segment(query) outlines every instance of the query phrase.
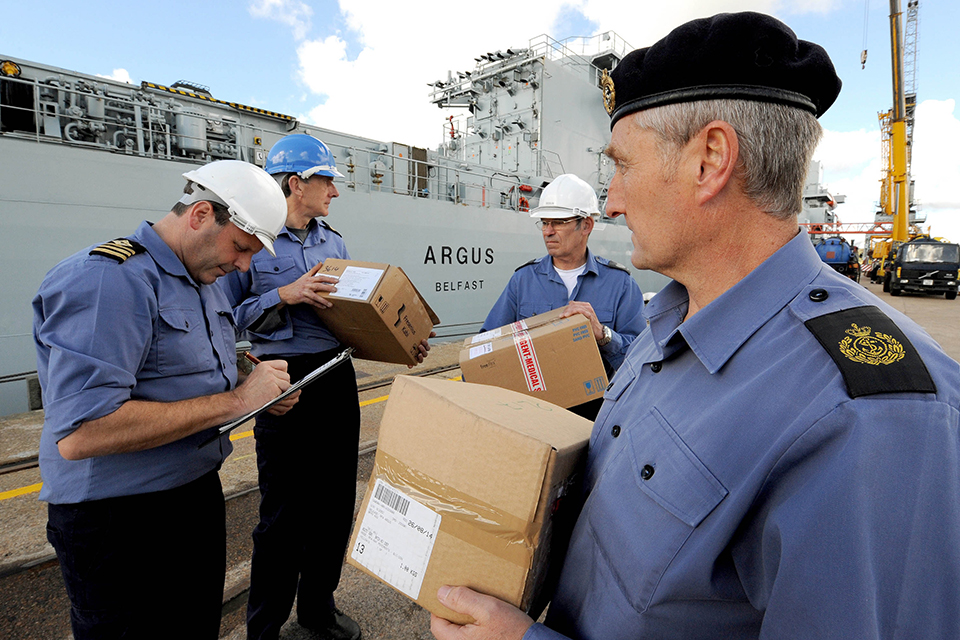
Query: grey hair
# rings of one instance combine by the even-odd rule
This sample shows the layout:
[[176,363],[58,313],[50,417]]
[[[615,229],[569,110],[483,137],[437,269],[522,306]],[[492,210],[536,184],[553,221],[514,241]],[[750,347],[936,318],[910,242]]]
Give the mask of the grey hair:
[[634,116],[636,126],[654,131],[659,139],[658,147],[664,162],[675,169],[680,157],[679,151],[711,121],[720,120],[732,125],[738,137],[739,155],[735,171],[745,195],[761,210],[778,219],[787,220],[802,210],[802,195],[809,163],[822,134],[822,128],[813,114],[798,108],[767,102],[722,99],[671,104],[637,112]]

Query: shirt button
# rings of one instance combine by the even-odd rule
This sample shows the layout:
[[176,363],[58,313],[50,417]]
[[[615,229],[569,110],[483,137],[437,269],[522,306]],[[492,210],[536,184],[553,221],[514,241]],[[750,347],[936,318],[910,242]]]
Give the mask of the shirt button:
[[829,293],[823,289],[815,289],[810,292],[809,297],[810,300],[816,302],[823,302],[829,297]]
[[642,480],[649,480],[653,476],[655,472],[655,468],[649,464],[645,464],[641,470],[640,475]]
[[662,369],[662,362],[655,362],[650,365],[652,372],[657,373],[661,371]]
[[274,266],[273,269],[276,273],[277,272],[279,271],[279,268],[276,266]]
[[611,435],[615,438],[619,436],[621,431],[621,427],[618,425],[614,425],[611,431]]

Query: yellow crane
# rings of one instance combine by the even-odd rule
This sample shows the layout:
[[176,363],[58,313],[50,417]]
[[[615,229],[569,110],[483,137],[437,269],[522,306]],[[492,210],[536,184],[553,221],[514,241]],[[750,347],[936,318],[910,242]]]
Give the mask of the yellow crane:
[[875,281],[884,276],[883,263],[899,244],[908,240],[910,233],[910,215],[913,205],[910,170],[913,127],[916,98],[916,64],[919,0],[907,0],[906,38],[904,34],[903,19],[900,0],[890,0],[890,28],[893,105],[891,110],[879,114],[882,150],[881,164],[882,168],[881,189],[879,203],[878,220],[893,220],[890,236],[872,237],[873,255],[883,261],[874,276]]

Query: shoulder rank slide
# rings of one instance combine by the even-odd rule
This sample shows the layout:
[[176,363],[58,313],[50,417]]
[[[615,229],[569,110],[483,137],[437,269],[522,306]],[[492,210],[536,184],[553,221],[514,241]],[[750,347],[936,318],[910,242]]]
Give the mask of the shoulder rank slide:
[[527,266],[533,265],[534,264],[538,262],[539,258],[534,258],[519,266],[515,269],[515,272]]
[[321,220],[320,223],[321,226],[342,238],[342,234],[335,229],[331,226],[325,220]]
[[916,349],[895,323],[875,306],[866,306],[835,312],[808,320],[804,324],[834,360],[842,374],[851,398],[882,393],[905,392],[936,393],[936,386]]
[[114,259],[120,264],[132,256],[146,251],[145,247],[138,243],[125,238],[119,238],[114,240],[101,244],[90,251],[89,255],[95,255],[107,257]]
[[607,266],[611,268],[620,270],[629,274],[630,273],[629,269],[625,266],[619,263],[612,260],[607,260]]

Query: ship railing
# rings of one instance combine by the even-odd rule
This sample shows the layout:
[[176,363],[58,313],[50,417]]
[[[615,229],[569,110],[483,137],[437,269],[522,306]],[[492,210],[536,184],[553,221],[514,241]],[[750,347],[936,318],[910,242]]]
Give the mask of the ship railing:
[[530,208],[530,197],[537,185],[528,185],[521,176],[492,168],[435,155],[422,149],[428,159],[414,158],[411,154],[419,150],[402,145],[408,152],[392,152],[388,149],[373,149],[341,144],[332,141],[327,143],[338,159],[338,166],[344,175],[344,186],[356,192],[365,193],[387,193],[414,198],[421,198],[486,208],[497,208],[525,212]]
[[[55,77],[44,80],[5,77],[3,98],[0,102],[1,133],[45,143],[56,143],[159,159],[195,163],[232,158],[262,165],[267,149],[287,132],[282,123],[242,117],[223,107],[158,96],[132,85],[125,95],[123,87],[76,78]],[[523,181],[507,171],[490,168],[404,145],[386,145],[369,141],[376,149],[342,145],[337,161],[349,165],[347,188],[371,192],[391,192],[397,195],[520,211],[527,208],[517,186]]]
[[73,78],[52,77],[44,80],[5,77],[3,95],[0,105],[0,134],[33,139],[38,142],[54,142],[131,155],[195,163],[223,159],[256,161],[257,150],[265,137],[284,135],[278,122],[273,130],[256,119],[243,119],[226,108],[155,96],[132,85],[126,94],[120,87]]
[[589,65],[596,58],[606,53],[614,53],[620,60],[628,52],[632,50],[632,46],[612,30],[592,36],[572,36],[559,41],[545,34],[538,36],[530,41],[530,49],[539,55],[544,55],[548,59],[560,62]]

